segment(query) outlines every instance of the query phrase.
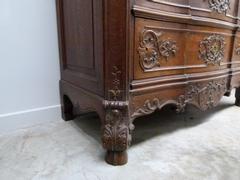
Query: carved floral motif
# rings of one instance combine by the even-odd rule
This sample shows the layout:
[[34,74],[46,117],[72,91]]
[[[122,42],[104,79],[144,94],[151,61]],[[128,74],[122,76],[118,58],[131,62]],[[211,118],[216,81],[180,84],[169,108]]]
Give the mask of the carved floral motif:
[[121,71],[119,70],[117,66],[115,66],[113,67],[113,71],[112,73],[113,79],[112,83],[113,89],[109,90],[109,95],[111,100],[117,101],[119,98],[121,94],[121,90],[119,88],[120,84],[119,75],[121,75]]
[[225,15],[230,8],[230,0],[209,0],[209,5],[210,9],[219,13],[225,13]]
[[171,40],[161,40],[160,38],[162,34],[163,33],[158,33],[152,30],[144,30],[140,37],[140,45],[138,49],[138,50],[140,57],[140,63],[142,68],[145,69],[151,69],[155,67],[160,66],[160,59],[165,59],[166,61],[171,57],[176,55],[177,49],[176,42]]
[[215,65],[216,64],[220,64],[222,61],[224,57],[224,53],[225,43],[226,45],[225,38],[221,35],[217,35],[215,34],[205,38],[204,40],[200,42],[200,49],[199,54],[200,52],[199,58],[205,60],[203,61],[207,64],[211,64]]
[[167,40],[163,40],[165,41],[161,41],[159,44],[159,51],[160,55],[166,59],[167,61],[169,57],[174,56],[175,56],[176,52],[177,54],[177,48],[176,43],[175,41]]
[[166,104],[177,104],[177,112],[182,112],[184,111],[187,104],[192,104],[198,107],[202,110],[204,111],[217,105],[221,98],[227,90],[227,86],[226,79],[221,80],[213,81],[206,83],[196,83],[190,84],[187,88],[186,92],[184,95],[180,95],[177,100],[167,101],[167,103],[164,99],[156,98],[152,99],[154,100],[148,100],[144,103],[143,107],[139,108],[133,113],[132,118],[135,118],[140,116],[147,115],[152,113],[158,109],[160,109]]

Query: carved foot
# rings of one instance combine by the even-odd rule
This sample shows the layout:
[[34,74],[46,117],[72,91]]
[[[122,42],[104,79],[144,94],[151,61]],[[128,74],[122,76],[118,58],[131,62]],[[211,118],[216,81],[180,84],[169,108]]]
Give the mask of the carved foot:
[[235,105],[240,107],[240,88],[237,88],[236,91],[235,96],[236,98]]
[[128,159],[126,150],[127,150],[132,138],[131,137],[131,131],[134,127],[131,124],[128,117],[126,110],[113,109],[109,109],[106,113],[106,116],[102,131],[103,132],[102,137],[103,146],[107,151],[106,158],[106,162],[112,165],[122,165],[126,164]]
[[62,100],[62,104],[61,102],[62,106],[62,117],[65,121],[69,121],[74,119],[75,117],[73,113],[73,105],[70,99],[65,95],[63,95]]
[[128,156],[126,151],[120,152],[122,151],[107,151],[105,159],[108,164],[109,162],[109,164],[117,166],[126,164],[128,161]]

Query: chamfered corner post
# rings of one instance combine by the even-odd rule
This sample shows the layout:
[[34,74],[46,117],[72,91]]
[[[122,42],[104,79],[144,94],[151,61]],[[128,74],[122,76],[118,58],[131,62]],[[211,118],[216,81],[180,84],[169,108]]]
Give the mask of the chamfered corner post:
[[103,117],[102,132],[102,138],[103,146],[107,151],[106,160],[109,164],[116,165],[122,165],[127,163],[127,150],[131,142],[131,132],[133,129],[130,116],[129,99],[129,70],[131,54],[130,49],[131,43],[130,39],[131,33],[130,27],[133,23],[131,13],[131,3],[134,1],[124,0],[104,0],[104,22],[103,20],[104,28],[104,50],[105,54],[104,58],[104,73],[105,81],[104,88],[105,86],[104,108],[105,116]]

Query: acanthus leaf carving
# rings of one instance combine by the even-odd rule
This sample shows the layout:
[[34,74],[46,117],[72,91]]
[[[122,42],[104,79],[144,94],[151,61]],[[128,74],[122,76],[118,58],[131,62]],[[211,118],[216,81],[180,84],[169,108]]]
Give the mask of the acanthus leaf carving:
[[121,83],[119,76],[120,77],[122,72],[121,72],[117,66],[113,66],[112,77],[113,75],[112,84],[112,88],[108,91],[109,93],[109,100],[104,100],[103,104],[106,109],[106,111],[105,120],[102,129],[102,133],[103,131],[102,137],[103,147],[108,150],[115,151],[124,151],[127,149],[131,142],[131,132],[134,128],[133,123],[129,122],[127,117],[128,111],[128,102],[124,101],[121,101],[121,93],[124,92],[120,89]]
[[130,144],[129,128],[125,122],[124,121],[123,115],[121,111],[116,109],[112,109],[107,111],[105,123],[103,130],[103,134],[102,138],[103,146],[105,149],[116,151],[123,151],[127,149],[129,144]]
[[220,64],[223,60],[224,59],[225,45],[226,44],[224,36],[215,34],[212,35],[207,37],[203,40],[200,43],[199,58],[203,60],[206,64],[210,64],[214,65],[219,64],[220,66]]
[[170,57],[171,57],[175,56],[177,52],[178,49],[175,41],[169,40],[171,39],[165,40],[161,40],[162,33],[158,33],[152,30],[144,30],[140,36],[140,45],[138,49],[138,52],[140,57],[140,61],[141,67],[145,70],[152,69],[152,68],[160,66],[160,60],[164,58],[167,62]]

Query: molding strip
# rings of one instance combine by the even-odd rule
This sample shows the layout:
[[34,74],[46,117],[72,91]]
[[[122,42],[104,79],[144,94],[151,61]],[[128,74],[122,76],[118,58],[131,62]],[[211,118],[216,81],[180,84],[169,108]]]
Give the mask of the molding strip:
[[158,9],[154,9],[137,5],[136,5],[133,7],[134,15],[137,17],[153,19],[158,20],[163,20],[163,17],[165,21],[168,21],[179,22],[179,19],[181,19],[181,23],[184,23],[196,25],[196,24],[201,25],[201,24],[206,26],[207,25],[215,27],[227,28],[230,29],[239,28],[240,26],[237,24],[232,23],[216,19],[213,19],[205,17],[201,17],[193,16],[189,14],[181,14],[177,13],[169,12],[162,11]]

